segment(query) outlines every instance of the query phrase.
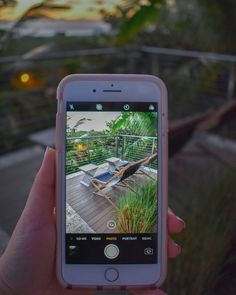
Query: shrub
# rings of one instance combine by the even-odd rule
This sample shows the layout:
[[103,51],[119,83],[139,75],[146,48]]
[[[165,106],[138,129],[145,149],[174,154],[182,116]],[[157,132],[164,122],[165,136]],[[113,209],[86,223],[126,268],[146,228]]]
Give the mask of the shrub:
[[157,182],[153,180],[145,182],[142,186],[138,188],[136,193],[130,191],[126,193],[118,200],[117,205],[119,210],[117,217],[117,221],[118,231],[126,233],[148,233],[153,231],[156,225],[157,221]]
[[228,255],[233,246],[232,242],[235,235],[235,219],[236,205],[235,201],[236,191],[236,177],[234,171],[226,173],[225,169],[221,169],[215,177],[207,175],[205,175],[206,181],[200,183],[199,179],[194,180],[196,186],[186,185],[184,195],[178,192],[170,194],[170,200],[171,206],[181,217],[185,219],[187,226],[186,230],[179,236],[175,238],[183,247],[182,255],[173,261],[170,261],[171,265],[171,269],[168,276],[167,284],[168,294],[197,295],[236,294],[236,287],[229,284],[229,280],[233,279],[231,274],[227,272],[227,266],[229,259],[235,270],[236,260],[236,256],[232,254]]

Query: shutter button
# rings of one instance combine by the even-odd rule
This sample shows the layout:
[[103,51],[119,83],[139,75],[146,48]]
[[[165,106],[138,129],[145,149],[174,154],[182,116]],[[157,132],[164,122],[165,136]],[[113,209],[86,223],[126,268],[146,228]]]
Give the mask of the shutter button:
[[109,244],[105,247],[104,252],[105,256],[109,259],[115,259],[119,254],[119,248],[114,244]]

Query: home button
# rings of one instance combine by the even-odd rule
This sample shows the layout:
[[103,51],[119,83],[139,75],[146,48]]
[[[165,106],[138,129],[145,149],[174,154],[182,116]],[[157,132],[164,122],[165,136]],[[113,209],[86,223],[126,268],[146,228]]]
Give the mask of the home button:
[[107,270],[106,268],[104,275],[105,275],[105,279],[110,282],[113,282],[117,280],[119,276],[119,275],[118,271],[114,268],[108,268]]

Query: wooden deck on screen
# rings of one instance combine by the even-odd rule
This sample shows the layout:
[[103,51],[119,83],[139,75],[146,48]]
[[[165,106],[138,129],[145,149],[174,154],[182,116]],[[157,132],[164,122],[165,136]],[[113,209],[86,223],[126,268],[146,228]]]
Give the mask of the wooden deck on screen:
[[[107,223],[111,220],[115,220],[116,210],[104,197],[94,194],[95,189],[91,184],[88,188],[79,182],[83,177],[83,173],[67,178],[67,202],[86,223],[97,233],[119,233],[117,229],[112,230],[107,227]],[[113,187],[103,190],[111,199],[112,201],[116,203],[116,201],[125,191],[129,190],[128,188],[118,187]],[[143,182],[149,178],[147,176],[138,174],[130,177],[127,180],[130,186],[134,187]],[[151,175],[155,177],[155,173],[151,172],[147,172]]]

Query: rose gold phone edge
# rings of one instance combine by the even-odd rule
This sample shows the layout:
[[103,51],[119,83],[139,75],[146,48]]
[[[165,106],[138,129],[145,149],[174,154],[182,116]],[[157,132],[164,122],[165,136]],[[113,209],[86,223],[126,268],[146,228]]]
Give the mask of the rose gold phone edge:
[[[117,74],[73,74],[65,77],[59,84],[57,90],[57,96],[58,108],[56,116],[56,193],[56,212],[57,242],[56,253],[57,251],[56,266],[56,272],[58,280],[61,284],[63,286],[68,289],[81,289],[85,288],[104,289],[109,289],[113,286],[93,285],[72,285],[67,283],[62,276],[62,229],[62,210],[64,210],[64,205],[62,205],[60,193],[61,191],[62,174],[59,168],[62,164],[60,154],[62,150],[61,141],[61,137],[63,136],[62,131],[63,118],[61,113],[59,113],[60,105],[63,101],[63,92],[67,83],[79,80],[91,81],[95,80],[100,81],[107,81],[111,80],[111,76],[115,81],[122,81],[126,78],[142,82],[146,81],[156,83],[161,91],[161,103],[157,106],[161,105],[161,111],[157,113],[162,115],[161,122],[162,126],[161,143],[162,154],[161,161],[161,173],[162,177],[161,184],[162,191],[161,230],[161,248],[160,252],[161,260],[161,274],[158,281],[151,285],[137,285],[115,286],[116,289],[123,289],[132,287],[139,288],[158,287],[163,284],[167,274],[167,223],[168,195],[168,177],[167,173],[168,169],[168,126],[167,95],[167,90],[165,85],[162,80],[154,76],[148,75],[139,75],[127,74],[123,75]],[[158,245],[160,238],[158,234]]]

